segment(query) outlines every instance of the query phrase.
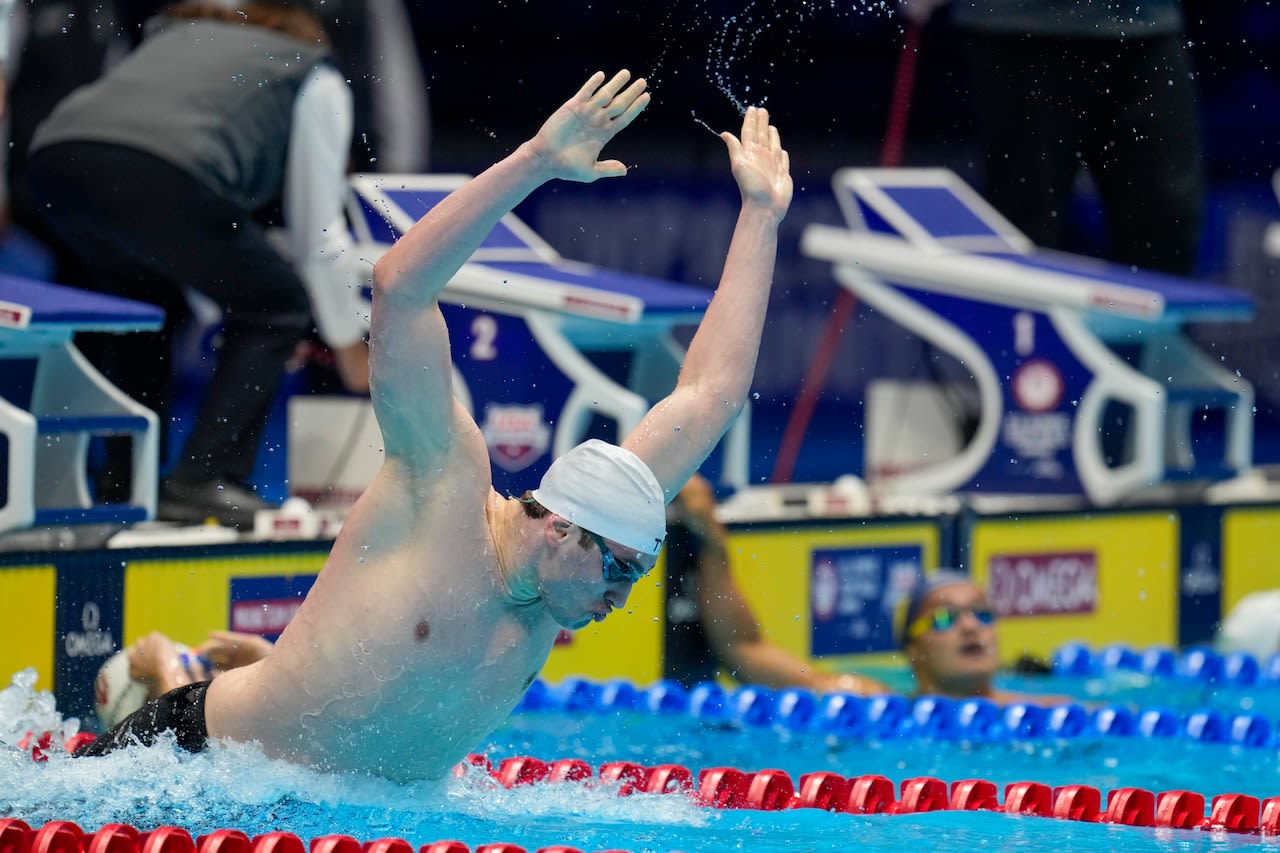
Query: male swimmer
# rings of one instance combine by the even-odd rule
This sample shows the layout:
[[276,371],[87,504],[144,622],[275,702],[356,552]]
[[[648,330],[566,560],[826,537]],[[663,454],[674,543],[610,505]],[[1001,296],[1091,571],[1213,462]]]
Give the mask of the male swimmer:
[[450,343],[437,297],[498,221],[537,188],[554,179],[586,183],[627,174],[620,160],[596,160],[604,145],[635,120],[651,100],[644,81],[622,70],[609,79],[597,72],[520,147],[442,200],[389,249],[375,267],[370,342],[371,396],[385,445],[385,462],[347,518],[317,581],[269,656],[211,680],[179,688],[150,703],[78,754],[98,754],[171,728],[186,748],[201,749],[209,738],[258,743],[268,755],[328,770],[361,772],[403,781],[441,777],[504,720],[543,665],[559,631],[603,619],[626,603],[634,585],[653,567],[665,537],[666,505],[707,457],[745,404],[753,376],[774,268],[778,228],[793,195],[788,156],[764,108],[747,109],[739,135],[721,133],[742,201],[720,284],[688,348],[675,388],[617,446],[590,440],[554,460],[537,489],[517,499],[494,492],[486,444],[474,420],[452,397]]

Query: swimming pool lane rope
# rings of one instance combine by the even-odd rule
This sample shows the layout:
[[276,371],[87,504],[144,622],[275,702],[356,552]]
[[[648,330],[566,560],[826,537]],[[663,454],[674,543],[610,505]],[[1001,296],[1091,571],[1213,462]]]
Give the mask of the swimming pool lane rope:
[[[796,782],[784,771],[770,768],[751,772],[731,767],[710,767],[696,772],[678,763],[647,766],[627,761],[606,762],[597,769],[580,759],[569,758],[546,762],[531,756],[506,757],[495,768],[485,755],[471,754],[454,769],[457,777],[479,774],[506,788],[532,784],[614,785],[619,796],[646,794],[689,797],[705,808],[777,811],[808,808],[858,815],[900,815],[947,811],[978,811],[1116,825],[1219,832],[1268,838],[1280,835],[1280,796],[1264,800],[1233,792],[1214,796],[1206,814],[1206,797],[1196,792],[1179,790],[1158,792],[1129,787],[1110,789],[1104,799],[1099,788],[1085,785],[1049,786],[1035,781],[1006,784],[1001,800],[996,784],[984,779],[963,779],[949,784],[935,777],[906,778],[897,787],[886,777],[872,774],[847,778],[831,772],[807,773]],[[34,829],[18,818],[0,819],[0,853],[472,853],[471,848],[457,840],[440,840],[416,847],[404,838],[389,837],[362,842],[348,835],[320,835],[306,843],[292,832],[272,831],[251,838],[240,830],[225,828],[195,837],[179,826],[162,826],[148,832],[117,822],[87,833],[71,820],[51,821]],[[475,853],[526,853],[525,848],[509,842],[498,842],[474,847]],[[577,847],[559,845],[537,848],[536,853],[583,853]]]
[[485,755],[472,754],[454,770],[461,777],[482,770],[505,788],[534,783],[612,784],[623,797],[638,793],[687,795],[706,808],[772,810],[808,808],[851,814],[915,814],[938,811],[982,811],[1131,826],[1214,831],[1272,837],[1280,835],[1280,796],[1263,799],[1232,792],[1213,796],[1207,814],[1205,795],[1183,790],[1157,792],[1131,787],[1110,789],[1104,801],[1100,789],[1085,785],[1049,786],[1035,781],[1006,784],[1001,800],[995,783],[981,779],[964,779],[949,784],[935,777],[904,778],[897,787],[886,777],[873,774],[847,778],[828,771],[803,774],[796,783],[784,770],[768,769],[750,772],[731,767],[711,767],[696,772],[678,763],[647,766],[628,761],[610,761],[595,770],[582,759],[567,758],[548,762],[527,755],[503,759],[495,769]]
[[[143,831],[126,824],[108,824],[93,832],[85,832],[73,821],[50,821],[34,829],[18,818],[0,819],[0,853],[527,853],[526,848],[509,842],[485,843],[472,848],[458,840],[440,840],[415,847],[406,839],[391,837],[362,842],[346,834],[318,836],[305,843],[297,834],[280,831],[269,832],[251,837],[236,829],[221,829],[195,837],[179,826],[162,826],[150,831]],[[538,848],[535,853],[584,853],[577,848],[565,844]]]
[[1217,686],[1259,688],[1280,688],[1280,652],[1261,659],[1242,651],[1219,653],[1210,647],[1198,645],[1179,650],[1157,645],[1139,649],[1117,643],[1095,648],[1083,643],[1074,642],[1061,645],[1053,653],[1051,674],[1072,677],[1094,677],[1117,673],[1136,673],[1156,679],[1172,679]]
[[662,680],[643,688],[621,679],[601,682],[571,676],[553,685],[536,679],[517,707],[518,712],[615,713],[619,711],[667,716],[684,715],[700,720],[738,725],[744,728],[775,727],[795,732],[868,739],[920,738],[977,742],[1094,737],[1124,737],[1186,740],[1280,750],[1280,723],[1258,713],[1226,713],[1207,707],[1184,712],[1162,707],[1137,708],[1119,702],[1090,707],[1073,702],[1049,708],[1022,702],[1002,705],[981,698],[959,699],[931,696],[910,698],[898,695],[863,697],[838,693],[820,695],[798,688],[775,690],[755,685],[728,689],[710,681],[687,689],[676,681]]

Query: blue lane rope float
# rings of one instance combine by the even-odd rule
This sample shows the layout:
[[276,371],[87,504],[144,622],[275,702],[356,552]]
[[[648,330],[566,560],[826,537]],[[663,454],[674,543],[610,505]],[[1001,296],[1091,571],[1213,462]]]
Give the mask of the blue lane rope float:
[[1206,646],[1192,646],[1180,651],[1161,646],[1136,649],[1123,644],[1113,644],[1095,649],[1084,643],[1074,642],[1059,646],[1053,655],[1051,670],[1053,674],[1071,677],[1096,677],[1116,673],[1136,673],[1155,678],[1177,679],[1231,687],[1280,688],[1280,652],[1262,660],[1242,651],[1220,653]]
[[1184,712],[1160,706],[1138,708],[1118,702],[1089,707],[1074,702],[1047,708],[1027,703],[999,705],[982,698],[957,699],[935,696],[910,698],[899,695],[863,697],[839,693],[820,695],[798,688],[776,690],[752,685],[730,690],[710,681],[687,689],[676,681],[662,680],[643,688],[619,679],[603,683],[572,676],[553,685],[536,679],[517,707],[516,712],[554,711],[578,714],[627,712],[665,716],[681,715],[708,722],[736,724],[746,728],[776,727],[799,733],[807,732],[853,738],[886,739],[920,738],[985,742],[1092,737],[1126,737],[1156,739],[1177,739],[1280,750],[1280,724],[1259,713],[1225,713],[1209,707]]

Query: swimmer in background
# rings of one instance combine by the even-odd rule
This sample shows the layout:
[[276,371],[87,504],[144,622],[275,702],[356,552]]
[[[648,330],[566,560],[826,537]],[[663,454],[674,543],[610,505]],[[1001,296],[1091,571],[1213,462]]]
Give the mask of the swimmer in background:
[[399,781],[442,778],[506,719],[543,666],[561,629],[579,629],[625,606],[633,587],[655,564],[666,535],[666,505],[710,454],[745,405],[754,372],[774,272],[778,229],[792,198],[789,158],[764,108],[746,110],[739,135],[721,133],[742,202],[719,285],[686,351],[675,387],[616,445],[590,440],[557,457],[535,491],[509,498],[494,491],[488,448],[478,426],[453,395],[449,334],[438,301],[440,293],[500,219],[537,189],[554,179],[586,183],[627,174],[619,160],[596,160],[605,144],[635,120],[650,102],[645,82],[623,70],[609,78],[598,71],[518,149],[445,197],[386,252],[375,265],[370,340],[371,398],[384,443],[384,463],[347,517],[317,580],[271,652],[260,661],[170,692],[144,707],[76,754],[97,755],[172,731],[183,748],[202,750],[210,739],[258,743],[266,755],[324,770],[371,774]]
[[126,651],[129,664],[128,674],[131,679],[147,687],[148,699],[154,699],[174,689],[199,681],[206,681],[226,671],[256,662],[270,654],[272,642],[258,635],[231,631],[211,631],[204,643],[185,653],[173,639],[158,631],[153,631],[132,644]]
[[1077,702],[1072,696],[1018,693],[995,688],[994,678],[999,668],[995,614],[983,590],[967,576],[951,570],[941,569],[920,578],[898,609],[895,630],[916,680],[917,694],[958,698],[983,698],[1002,704],[1018,702],[1049,706]]
[[709,481],[695,473],[670,505],[668,513],[669,535],[666,558],[666,588],[667,629],[664,647],[664,675],[691,687],[697,682],[714,680],[720,670],[742,684],[758,684],[772,688],[800,687],[819,693],[841,692],[867,696],[891,692],[886,685],[858,674],[827,672],[763,638],[756,618],[732,576],[725,527],[715,516],[715,496]]

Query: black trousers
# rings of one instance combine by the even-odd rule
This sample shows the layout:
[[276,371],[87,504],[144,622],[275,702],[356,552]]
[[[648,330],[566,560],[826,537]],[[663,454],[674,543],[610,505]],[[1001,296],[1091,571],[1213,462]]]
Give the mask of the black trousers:
[[1086,167],[1098,190],[1113,261],[1185,276],[1193,271],[1203,217],[1205,182],[1197,104],[1189,57],[1180,37],[1105,39],[1027,37],[971,33],[966,36],[972,95],[984,157],[985,197],[1040,247],[1063,248],[1064,227],[1069,215],[1075,178]]
[[218,193],[162,158],[123,146],[88,142],[59,144],[34,152],[27,166],[29,190],[49,224],[87,265],[94,290],[160,305],[168,318],[163,332],[76,338],[97,368],[130,395],[155,410],[167,427],[175,334],[187,311],[183,288],[190,287],[210,298],[222,311],[222,338],[211,380],[200,403],[192,430],[173,469],[173,478],[196,482],[219,478],[244,482],[252,471],[262,429],[296,343],[311,329],[310,306],[304,285],[292,266],[271,244],[251,209]]

